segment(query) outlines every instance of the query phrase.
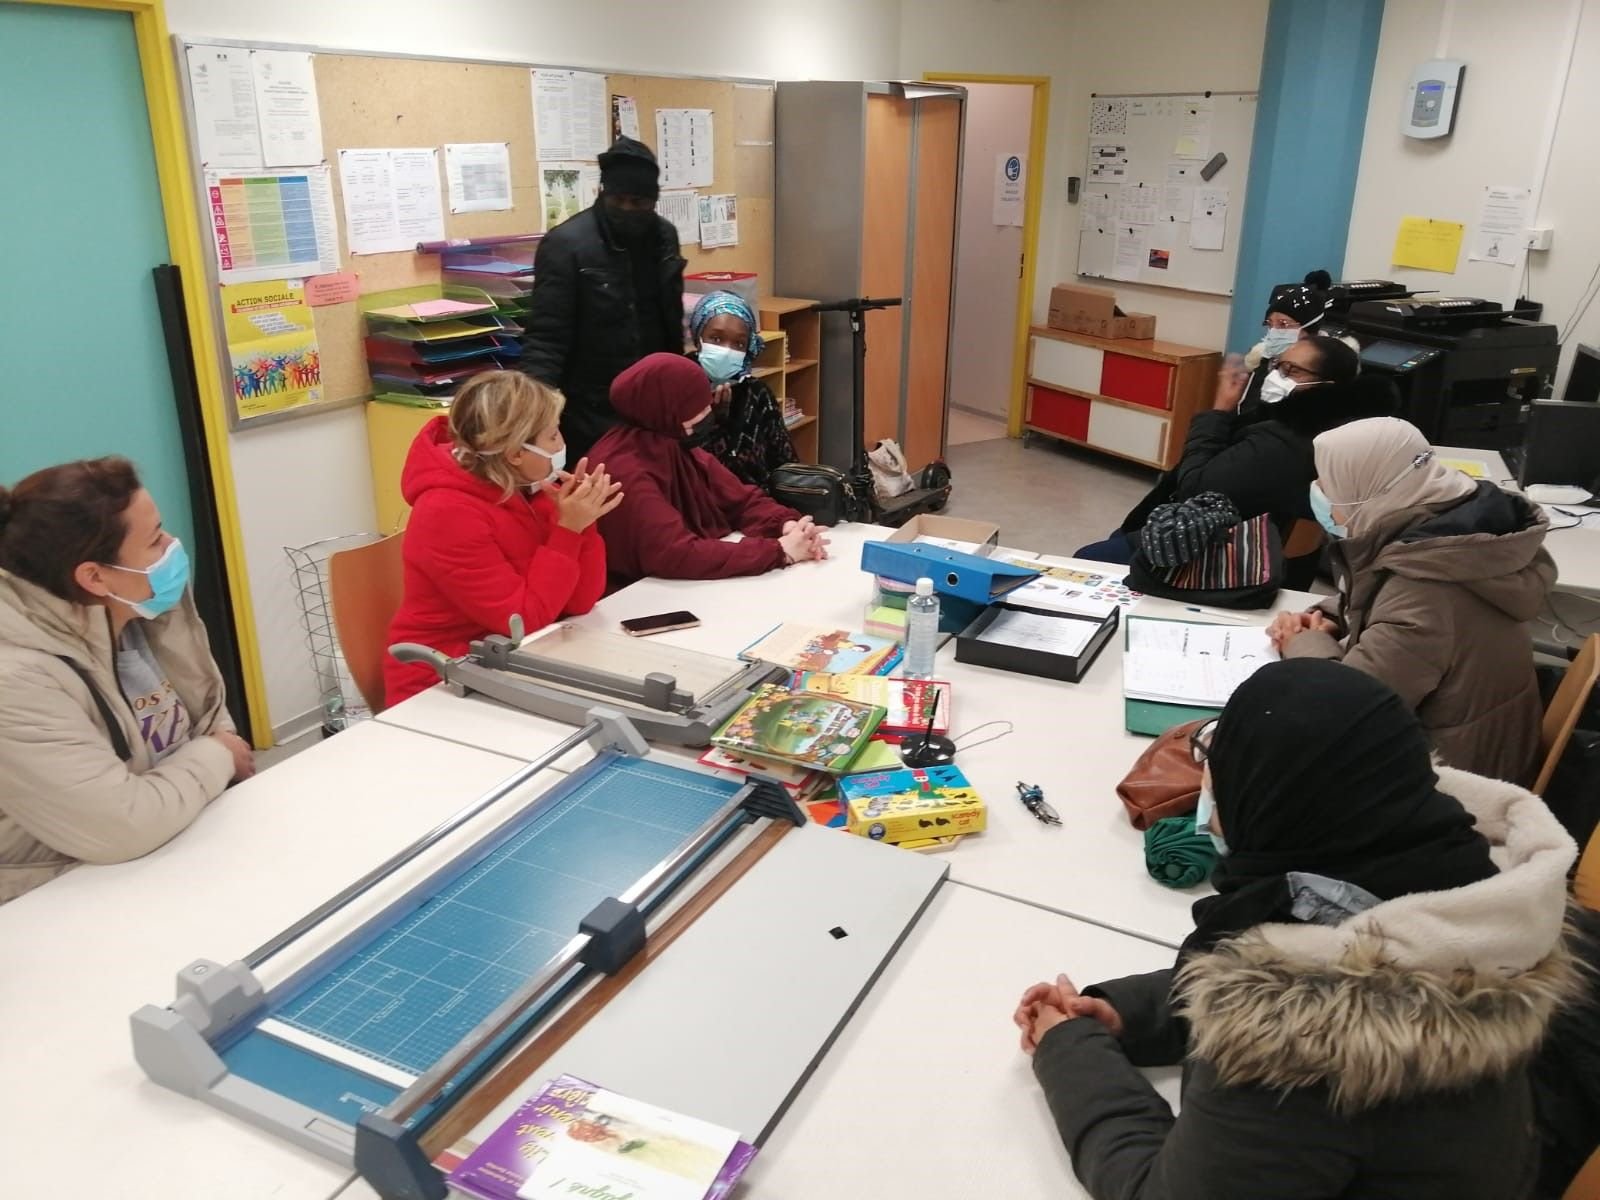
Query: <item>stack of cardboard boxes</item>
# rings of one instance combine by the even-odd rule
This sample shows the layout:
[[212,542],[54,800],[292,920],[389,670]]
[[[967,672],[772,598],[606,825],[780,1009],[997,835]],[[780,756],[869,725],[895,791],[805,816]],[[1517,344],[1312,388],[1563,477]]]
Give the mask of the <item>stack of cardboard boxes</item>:
[[1115,293],[1110,290],[1091,286],[1061,284],[1052,289],[1047,324],[1051,328],[1110,339],[1152,339],[1155,335],[1156,317],[1150,314],[1126,313],[1116,304]]

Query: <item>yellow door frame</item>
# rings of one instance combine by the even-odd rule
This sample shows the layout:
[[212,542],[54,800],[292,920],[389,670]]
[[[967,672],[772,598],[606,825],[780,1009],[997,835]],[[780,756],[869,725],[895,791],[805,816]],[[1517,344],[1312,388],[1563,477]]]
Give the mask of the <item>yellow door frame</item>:
[[1023,267],[1018,286],[1017,322],[1013,340],[1012,368],[1006,425],[1008,437],[1022,436],[1028,345],[1036,277],[1036,263],[1051,79],[1045,76],[952,72],[927,72],[923,77],[931,82],[1016,84],[1033,86],[1033,94],[1025,195],[1023,237]]
[[181,273],[191,352],[194,356],[207,455],[213,483],[247,706],[256,748],[265,749],[273,745],[228,443],[228,424],[221,391],[214,308],[207,294],[206,250],[202,243],[175,68],[162,0],[23,0],[29,3],[127,13],[132,19],[143,80],[170,257]]

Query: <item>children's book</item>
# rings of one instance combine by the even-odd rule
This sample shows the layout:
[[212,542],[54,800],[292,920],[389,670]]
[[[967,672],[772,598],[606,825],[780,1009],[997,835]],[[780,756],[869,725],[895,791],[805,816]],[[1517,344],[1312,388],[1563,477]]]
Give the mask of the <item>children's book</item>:
[[701,765],[745,775],[759,774],[778,781],[792,795],[798,796],[814,778],[815,772],[791,764],[740,753],[717,746],[711,746],[697,760]]
[[785,623],[777,627],[740,652],[739,658],[748,661],[760,660],[779,664],[797,672],[823,672],[839,674],[885,675],[895,667],[903,656],[903,648],[893,640],[860,632]]
[[824,695],[797,692],[778,685],[764,685],[711,737],[712,744],[739,754],[747,754],[836,774],[846,769],[872,735],[883,718],[884,709]]
[[562,1075],[524,1103],[449,1174],[448,1184],[454,1194],[472,1200],[533,1200],[561,1196],[629,1196],[636,1200],[721,1200],[728,1195],[757,1152],[732,1131],[612,1093],[572,1076]]
[[[933,720],[932,734],[946,734],[950,728],[952,699],[950,684],[937,681],[807,672],[796,674],[793,686],[798,690],[836,696],[886,708],[886,715],[879,728],[879,736],[896,736],[927,731],[931,711]],[[932,711],[934,696],[938,696],[937,711]]]

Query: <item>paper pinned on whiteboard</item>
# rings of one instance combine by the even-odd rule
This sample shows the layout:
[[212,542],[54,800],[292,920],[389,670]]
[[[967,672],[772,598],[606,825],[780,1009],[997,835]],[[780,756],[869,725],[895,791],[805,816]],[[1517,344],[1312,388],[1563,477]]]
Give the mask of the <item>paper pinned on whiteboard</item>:
[[1174,184],[1169,182],[1161,190],[1161,201],[1157,217],[1157,224],[1188,223],[1192,218],[1194,187],[1183,184]]
[[1473,228],[1469,259],[1513,267],[1519,266],[1526,252],[1527,231],[1531,222],[1531,190],[1525,187],[1485,186],[1480,204],[1478,219]]
[[1195,188],[1190,227],[1189,244],[1192,249],[1216,251],[1224,250],[1229,202],[1229,188],[1200,186]]
[[267,168],[321,164],[324,160],[319,110],[311,54],[297,51],[253,50],[250,59],[263,158]]
[[1095,232],[1105,232],[1113,223],[1119,197],[1123,189],[1121,184],[1095,184],[1085,188],[1081,204],[1080,229]]
[[1087,172],[1089,181],[1099,183],[1122,183],[1128,178],[1130,165],[1129,149],[1125,143],[1111,141],[1092,141],[1090,145]]
[[445,145],[446,177],[449,191],[450,211],[454,213],[509,210],[513,207],[508,144],[503,142],[485,143],[454,143]]
[[1211,155],[1211,142],[1213,119],[1213,108],[1210,99],[1197,99],[1185,103],[1181,112],[1180,130],[1173,152],[1176,157],[1208,159]]
[[1124,99],[1097,99],[1092,102],[1090,132],[1091,139],[1116,137],[1120,138],[1127,133],[1128,101]]
[[1115,219],[1118,225],[1149,225],[1156,222],[1160,203],[1160,190],[1137,184],[1123,187],[1118,201]]
[[1119,224],[1116,228],[1115,246],[1110,275],[1113,279],[1137,281],[1147,265],[1151,227],[1147,225],[1135,225]]
[[263,159],[249,51],[242,48],[200,44],[186,45],[186,60],[194,108],[199,155],[203,168],[215,170],[232,170],[262,167]]

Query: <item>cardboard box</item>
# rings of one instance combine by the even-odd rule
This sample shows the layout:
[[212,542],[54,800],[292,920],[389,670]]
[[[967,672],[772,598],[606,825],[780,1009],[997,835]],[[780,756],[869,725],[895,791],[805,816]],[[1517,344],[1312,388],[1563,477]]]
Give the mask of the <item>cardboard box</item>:
[[[968,544],[977,548],[964,551],[986,557],[998,543],[999,526],[988,522],[930,514],[921,514],[902,525],[886,540],[895,543],[915,542],[921,537]],[[959,550],[964,547],[947,547]]]
[[1047,324],[1050,328],[1107,338],[1152,339],[1155,334],[1156,318],[1151,314],[1126,313],[1117,306],[1115,293],[1109,289],[1085,285],[1063,285],[1052,288]]

